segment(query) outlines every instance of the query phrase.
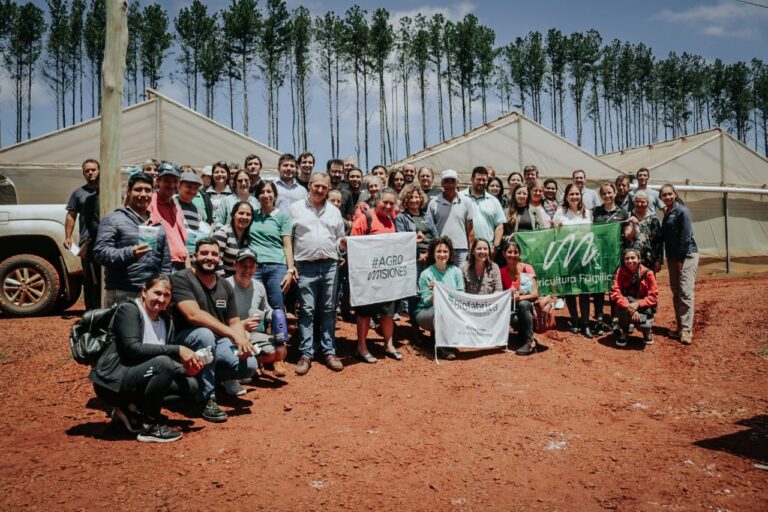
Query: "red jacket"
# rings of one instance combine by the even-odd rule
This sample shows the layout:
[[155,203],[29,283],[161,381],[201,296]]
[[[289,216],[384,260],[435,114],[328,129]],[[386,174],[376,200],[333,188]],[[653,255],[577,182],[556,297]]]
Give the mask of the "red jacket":
[[629,302],[626,297],[631,296],[637,299],[639,308],[652,307],[657,306],[658,300],[658,290],[656,280],[653,272],[640,264],[639,271],[640,279],[636,289],[633,285],[633,279],[634,275],[623,265],[617,271],[610,293],[610,300],[619,310],[625,309],[629,306]]

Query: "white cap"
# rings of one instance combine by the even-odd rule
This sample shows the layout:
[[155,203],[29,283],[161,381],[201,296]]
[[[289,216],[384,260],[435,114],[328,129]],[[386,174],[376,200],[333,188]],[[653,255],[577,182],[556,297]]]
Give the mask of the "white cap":
[[456,171],[451,169],[450,169],[443,171],[441,175],[441,181],[443,181],[451,179],[459,181],[458,180],[458,175]]
[[212,166],[208,165],[202,168],[202,175],[212,176]]

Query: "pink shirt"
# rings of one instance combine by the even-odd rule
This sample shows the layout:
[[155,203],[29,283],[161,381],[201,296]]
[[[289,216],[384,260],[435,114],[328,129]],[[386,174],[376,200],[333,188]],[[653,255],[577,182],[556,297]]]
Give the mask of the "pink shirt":
[[184,263],[189,255],[186,243],[187,234],[184,225],[184,218],[182,210],[178,207],[174,201],[169,204],[158,203],[158,195],[154,194],[151,201],[149,209],[151,219],[153,223],[161,223],[164,229],[169,246],[171,261],[174,263]]

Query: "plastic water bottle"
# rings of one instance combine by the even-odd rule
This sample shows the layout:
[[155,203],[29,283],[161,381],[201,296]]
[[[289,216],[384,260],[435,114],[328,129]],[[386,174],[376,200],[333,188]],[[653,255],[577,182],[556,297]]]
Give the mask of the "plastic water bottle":
[[195,353],[198,359],[205,365],[210,364],[213,360],[213,355],[211,347],[205,347],[196,351]]

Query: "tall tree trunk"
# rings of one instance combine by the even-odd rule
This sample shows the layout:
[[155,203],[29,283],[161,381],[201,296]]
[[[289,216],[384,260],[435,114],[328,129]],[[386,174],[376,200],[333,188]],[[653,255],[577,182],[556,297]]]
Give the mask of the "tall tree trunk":
[[439,123],[439,127],[440,141],[445,140],[445,129],[444,122],[443,101],[442,89],[441,66],[441,59],[438,57],[436,60],[436,83],[438,95],[438,105]]
[[367,82],[368,71],[365,65],[363,67],[363,108],[364,116],[363,114],[364,126],[364,149],[366,170],[370,168],[369,159],[369,126],[367,96],[368,89]]
[[340,131],[339,100],[340,80],[339,69],[340,65],[338,56],[337,56],[335,68],[336,71],[335,76],[335,100],[336,100],[334,108],[335,108],[335,128],[336,132],[335,139],[335,152],[332,152],[332,154],[339,158],[340,154]]
[[425,91],[426,87],[425,78],[425,74],[421,71],[419,77],[420,99],[421,114],[422,134],[422,149],[427,148],[427,139],[426,116],[426,102]]
[[403,90],[403,95],[404,103],[403,101],[404,131],[404,142],[405,144],[406,156],[411,154],[410,137],[409,103],[408,98],[409,95],[408,90],[408,76],[405,59],[402,64]]
[[335,142],[333,108],[333,85],[332,72],[333,72],[330,61],[326,59],[326,62],[329,75],[328,86],[329,129],[330,141],[330,151],[329,155],[332,157],[337,156],[335,148]]
[[31,139],[31,99],[32,87],[33,69],[31,59],[28,63],[27,78],[27,120],[26,118],[27,126],[27,139]]
[[233,75],[230,68],[228,75],[229,96],[230,114],[230,129],[234,130],[234,104],[233,106],[234,98],[234,84]]
[[248,95],[248,74],[247,57],[246,52],[242,52],[242,58],[241,67],[242,77],[241,75],[243,90],[243,132],[245,136],[249,136],[249,118]]

